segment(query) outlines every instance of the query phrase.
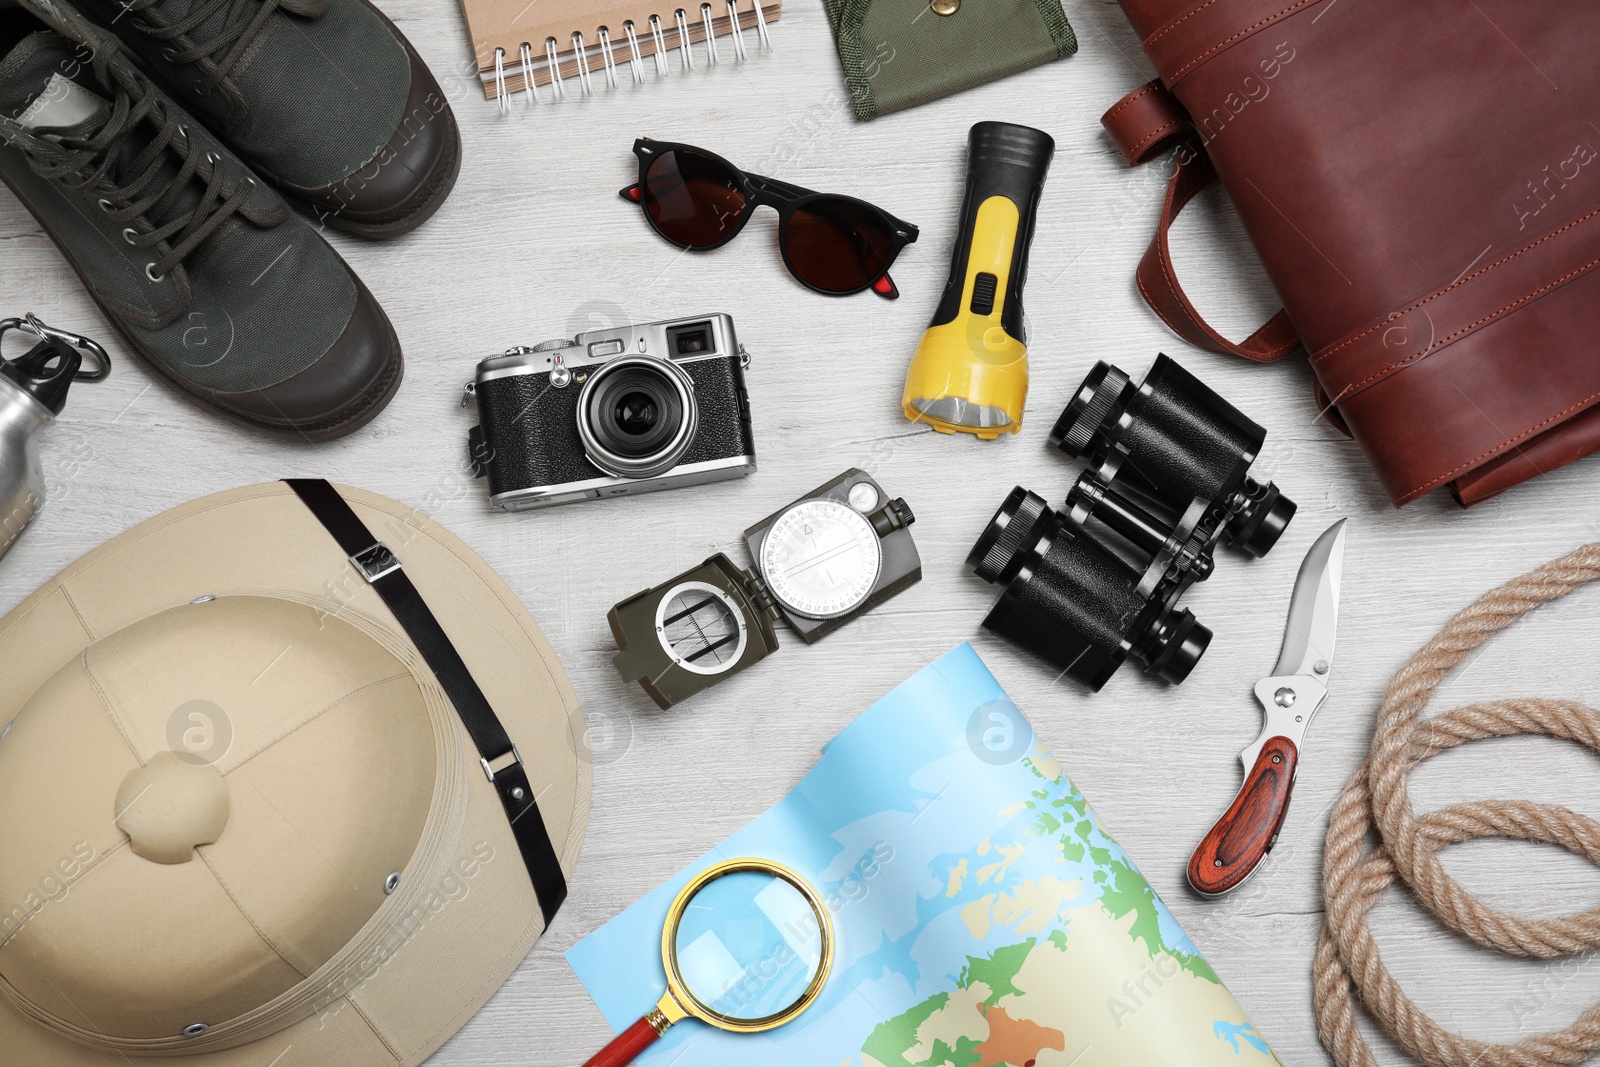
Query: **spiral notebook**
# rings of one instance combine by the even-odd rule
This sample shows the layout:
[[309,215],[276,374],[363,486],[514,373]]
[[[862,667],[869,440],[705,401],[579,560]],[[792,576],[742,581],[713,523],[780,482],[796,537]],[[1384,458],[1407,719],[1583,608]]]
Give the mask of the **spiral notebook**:
[[781,0],[715,0],[684,6],[641,0],[462,0],[486,99],[499,99],[503,110],[512,94],[524,94],[530,102],[557,101],[574,92],[590,94],[599,78],[614,90],[626,79],[643,84],[652,65],[658,78],[676,69],[687,71],[727,61],[743,62],[754,50],[771,48],[767,25],[781,17]]

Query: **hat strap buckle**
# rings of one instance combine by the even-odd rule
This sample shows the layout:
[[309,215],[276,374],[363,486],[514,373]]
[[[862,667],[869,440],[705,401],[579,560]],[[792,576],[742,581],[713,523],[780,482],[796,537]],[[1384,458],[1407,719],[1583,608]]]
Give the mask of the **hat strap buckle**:
[[[509,751],[492,760],[486,757],[480,757],[480,762],[488,779],[492,784],[496,779],[496,775],[502,773],[512,767],[522,767],[522,758],[514,743]],[[514,799],[522,799],[520,796]]]
[[401,562],[383,541],[377,541],[347,558],[369,584],[374,584],[379,580],[401,569]]

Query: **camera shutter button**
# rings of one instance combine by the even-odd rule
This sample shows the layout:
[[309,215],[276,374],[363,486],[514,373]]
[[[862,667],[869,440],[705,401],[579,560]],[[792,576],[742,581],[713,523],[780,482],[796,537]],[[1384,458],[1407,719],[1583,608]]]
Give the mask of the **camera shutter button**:
[[551,387],[564,388],[570,384],[573,374],[571,370],[565,366],[562,355],[556,355],[552,357],[553,365],[550,377]]

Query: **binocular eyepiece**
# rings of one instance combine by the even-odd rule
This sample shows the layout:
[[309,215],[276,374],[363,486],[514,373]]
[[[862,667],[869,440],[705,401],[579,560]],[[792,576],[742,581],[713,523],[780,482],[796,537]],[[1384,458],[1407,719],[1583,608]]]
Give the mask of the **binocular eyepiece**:
[[[984,621],[986,627],[1039,655],[1096,692],[1129,656],[1166,682],[1182,683],[1207,649],[1213,633],[1176,602],[1190,586],[1212,574],[1216,544],[1225,541],[1256,558],[1273,548],[1297,508],[1273,483],[1254,480],[1248,474],[1265,440],[1265,431],[1167,356],[1162,355],[1137,387],[1120,369],[1102,362],[1090,372],[1055,425],[1049,440],[1066,454],[1090,462],[1058,510],[1020,486],[1011,492],[968,555],[967,563],[981,579],[1006,589]],[[1098,526],[1120,537],[1109,545]]]

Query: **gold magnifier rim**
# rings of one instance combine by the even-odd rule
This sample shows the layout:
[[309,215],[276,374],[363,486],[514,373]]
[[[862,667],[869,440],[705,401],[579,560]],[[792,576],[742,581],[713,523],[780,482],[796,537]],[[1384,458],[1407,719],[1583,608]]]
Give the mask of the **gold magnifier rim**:
[[[834,936],[831,918],[817,891],[795,871],[773,861],[753,858],[739,858],[720,863],[701,872],[683,888],[671,906],[663,929],[662,952],[668,987],[668,996],[685,1014],[723,1030],[739,1033],[766,1032],[793,1021],[819,998],[831,969],[834,953]],[[680,970],[676,950],[676,935],[689,902],[710,883],[727,876],[747,872],[770,875],[787,883],[805,898],[818,922],[821,940],[821,957],[816,973],[804,993],[784,1011],[755,1020],[738,1019],[718,1013],[704,1004],[690,992]]]

